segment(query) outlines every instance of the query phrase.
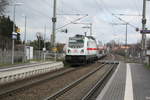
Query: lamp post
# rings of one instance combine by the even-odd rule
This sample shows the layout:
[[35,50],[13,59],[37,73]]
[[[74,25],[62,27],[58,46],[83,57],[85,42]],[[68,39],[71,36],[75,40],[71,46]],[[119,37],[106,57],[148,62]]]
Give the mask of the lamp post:
[[26,35],[27,31],[26,27],[27,25],[27,16],[25,14],[24,19],[25,23],[24,24],[24,62],[28,61],[27,60],[26,55],[26,39],[27,33]]
[[46,59],[46,24],[44,27],[44,49],[43,47],[44,55],[44,62]]
[[52,27],[52,35],[50,36],[52,36],[51,40],[53,49],[54,49],[55,57],[55,62],[56,60],[56,39],[55,41],[56,37],[56,24],[57,20],[56,15],[56,2],[57,4],[56,0],[53,0],[54,4],[53,5],[53,11],[52,24],[53,22]]
[[24,3],[15,3],[13,6],[13,27],[12,40],[12,64],[14,64],[14,49],[15,47],[14,48],[15,43],[14,39],[15,31],[15,22],[16,10],[16,6],[23,4]]

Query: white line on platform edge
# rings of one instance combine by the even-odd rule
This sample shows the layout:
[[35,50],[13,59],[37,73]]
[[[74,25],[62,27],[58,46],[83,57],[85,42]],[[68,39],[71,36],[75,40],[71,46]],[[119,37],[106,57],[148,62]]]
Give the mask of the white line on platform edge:
[[121,64],[121,62],[119,62],[119,66],[118,64],[117,68],[109,80],[106,84],[105,86],[98,97],[97,98],[96,100],[102,100],[107,91],[112,83],[113,80],[116,75]]
[[133,92],[132,81],[131,68],[130,64],[127,64],[126,78],[125,92],[124,99],[125,100],[134,100],[133,96]]

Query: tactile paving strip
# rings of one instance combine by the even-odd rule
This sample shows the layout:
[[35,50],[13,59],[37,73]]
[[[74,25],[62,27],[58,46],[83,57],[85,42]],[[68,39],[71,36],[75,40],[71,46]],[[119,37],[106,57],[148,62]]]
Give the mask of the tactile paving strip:
[[[104,95],[101,100],[124,100],[125,87],[126,79],[126,64],[122,62],[121,62],[119,66],[117,67],[119,67],[117,72],[116,75],[115,75],[113,80],[109,87]],[[100,100],[98,97],[97,100]]]

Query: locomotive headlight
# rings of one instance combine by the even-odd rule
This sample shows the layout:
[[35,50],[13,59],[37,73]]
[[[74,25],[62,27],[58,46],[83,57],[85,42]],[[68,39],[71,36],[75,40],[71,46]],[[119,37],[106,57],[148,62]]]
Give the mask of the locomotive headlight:
[[72,50],[68,49],[68,53],[72,52],[70,51]]
[[84,50],[82,48],[81,53],[84,53]]

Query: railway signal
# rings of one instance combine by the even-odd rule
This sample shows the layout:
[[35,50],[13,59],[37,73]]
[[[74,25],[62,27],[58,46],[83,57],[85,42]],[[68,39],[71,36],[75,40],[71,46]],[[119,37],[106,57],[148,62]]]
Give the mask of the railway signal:
[[61,32],[63,32],[67,34],[68,33],[68,29],[62,29]]

